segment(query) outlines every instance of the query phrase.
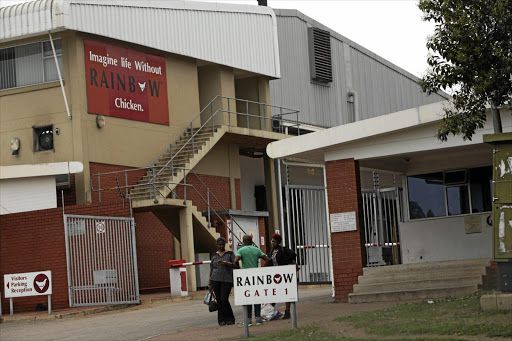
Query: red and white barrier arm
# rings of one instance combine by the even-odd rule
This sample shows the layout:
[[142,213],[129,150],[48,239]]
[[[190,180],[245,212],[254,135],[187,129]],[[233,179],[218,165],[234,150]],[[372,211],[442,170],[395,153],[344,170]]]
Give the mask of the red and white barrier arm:
[[297,249],[302,249],[319,248],[328,248],[331,246],[327,245],[301,245],[297,246]]
[[182,262],[184,263],[179,263],[169,264],[170,268],[176,268],[188,266],[194,265],[209,264],[212,262],[210,261],[198,261],[194,262],[187,262],[189,263]]
[[401,244],[398,242],[396,243],[366,243],[365,246],[368,247],[385,246],[398,246]]

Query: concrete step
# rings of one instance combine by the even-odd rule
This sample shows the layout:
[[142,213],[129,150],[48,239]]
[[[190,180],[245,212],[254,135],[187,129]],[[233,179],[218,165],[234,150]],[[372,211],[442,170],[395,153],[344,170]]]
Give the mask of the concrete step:
[[464,286],[481,285],[482,283],[482,278],[479,274],[474,276],[455,277],[447,278],[439,278],[423,280],[397,281],[394,282],[380,283],[358,284],[354,285],[353,289],[354,293],[372,293],[384,291],[398,291],[416,289],[428,289],[450,287]]
[[484,267],[490,264],[490,259],[470,259],[466,260],[458,260],[448,261],[434,262],[411,264],[404,264],[389,266],[363,268],[363,275],[372,275],[385,274],[385,275],[402,273],[417,272],[434,271],[446,269],[456,269],[473,267],[477,267],[479,266]]
[[[393,273],[393,271],[383,273],[373,274],[367,274],[358,277],[358,284],[367,284],[390,283],[402,281],[417,280],[430,280],[434,279],[458,277],[473,276],[480,276],[485,275],[486,271],[485,266],[475,266],[473,267],[467,267],[455,269],[445,269],[434,271],[428,271],[420,272],[416,271]],[[386,266],[382,269],[395,267],[393,266]]]
[[462,295],[474,292],[478,290],[478,285],[470,285],[466,286],[445,287],[437,288],[415,289],[396,291],[382,291],[370,293],[349,293],[349,303],[364,303],[379,302],[402,301],[409,301],[427,299],[433,299],[449,297]]

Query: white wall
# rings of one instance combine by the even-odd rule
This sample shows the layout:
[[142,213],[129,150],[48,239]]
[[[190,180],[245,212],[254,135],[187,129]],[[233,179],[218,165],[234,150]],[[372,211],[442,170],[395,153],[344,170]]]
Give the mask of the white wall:
[[0,214],[4,214],[30,211],[53,208],[57,207],[56,184],[54,175],[50,176],[27,178],[8,179],[0,180]]
[[408,222],[400,224],[400,233],[403,264],[451,260],[478,258],[492,258],[492,227],[488,225],[486,221],[490,213],[485,214],[473,215],[481,218],[481,233],[476,233],[466,234],[465,227],[464,216],[439,218]]
[[241,155],[240,160],[241,182],[241,193],[242,209],[246,211],[256,211],[256,200],[254,196],[254,187],[258,185],[265,185],[264,170],[264,163],[263,158],[259,158],[243,157]]

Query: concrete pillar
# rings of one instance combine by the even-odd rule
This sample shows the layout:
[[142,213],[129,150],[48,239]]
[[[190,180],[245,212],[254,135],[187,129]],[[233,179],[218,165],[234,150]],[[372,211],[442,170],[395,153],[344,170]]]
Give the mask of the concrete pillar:
[[264,171],[265,183],[267,206],[267,210],[269,214],[268,221],[269,227],[266,232],[267,236],[267,240],[270,241],[271,237],[275,230],[279,229],[278,208],[277,202],[276,179],[276,173],[274,165],[274,160],[265,155],[264,158]]
[[[258,102],[262,103],[266,103],[270,104],[271,102],[270,95],[269,78],[261,76],[258,79]],[[261,119],[261,130],[272,131],[271,123],[270,119],[272,115],[271,107],[265,106],[260,106],[260,110],[259,114],[262,118]]]
[[[215,65],[209,65],[198,68],[199,90],[199,95],[201,110],[203,109],[218,95],[231,98],[235,98],[235,88],[234,73],[232,69],[226,67]],[[201,122],[205,123],[213,113],[218,112],[215,115],[215,124],[222,124],[226,125],[229,123],[233,126],[237,126],[237,118],[235,114],[228,114],[228,111],[235,112],[236,104],[234,100],[217,99],[210,108],[204,111],[201,115]]]
[[[182,258],[189,262],[195,261],[194,237],[193,230],[193,222],[192,211],[191,206],[187,206],[180,209],[179,213],[180,227],[181,251]],[[187,271],[188,291],[197,291],[196,282],[196,273],[194,267],[188,267]]]
[[181,245],[177,238],[175,237],[173,237],[173,241],[174,259],[177,260],[181,259]]
[[364,237],[364,230],[360,222],[362,218],[361,209],[362,207],[360,189],[360,175],[359,164],[353,158],[326,162],[325,166],[329,215],[342,213],[355,212],[356,220],[356,231],[351,231],[331,233],[331,239],[332,261],[334,282],[335,296],[336,301],[347,302],[349,293],[353,292],[353,285],[357,284],[358,278],[363,272],[364,259],[366,258],[365,249],[363,245]]
[[240,170],[239,172],[240,167],[239,156],[239,145],[230,144],[228,145],[229,161],[229,179],[230,201],[230,209],[241,209],[241,207],[237,207],[237,200],[236,175],[240,176]]

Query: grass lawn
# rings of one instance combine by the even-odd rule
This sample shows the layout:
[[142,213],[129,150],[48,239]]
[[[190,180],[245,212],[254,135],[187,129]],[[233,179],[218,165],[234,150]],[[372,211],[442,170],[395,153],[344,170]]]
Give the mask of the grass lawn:
[[480,297],[487,292],[478,292],[460,297],[435,300],[431,304],[424,302],[394,306],[390,308],[339,318],[335,320],[348,322],[357,328],[364,328],[365,333],[386,336],[404,334],[426,334],[467,336],[474,335],[480,335],[490,337],[512,337],[512,312],[484,312],[480,310]]

